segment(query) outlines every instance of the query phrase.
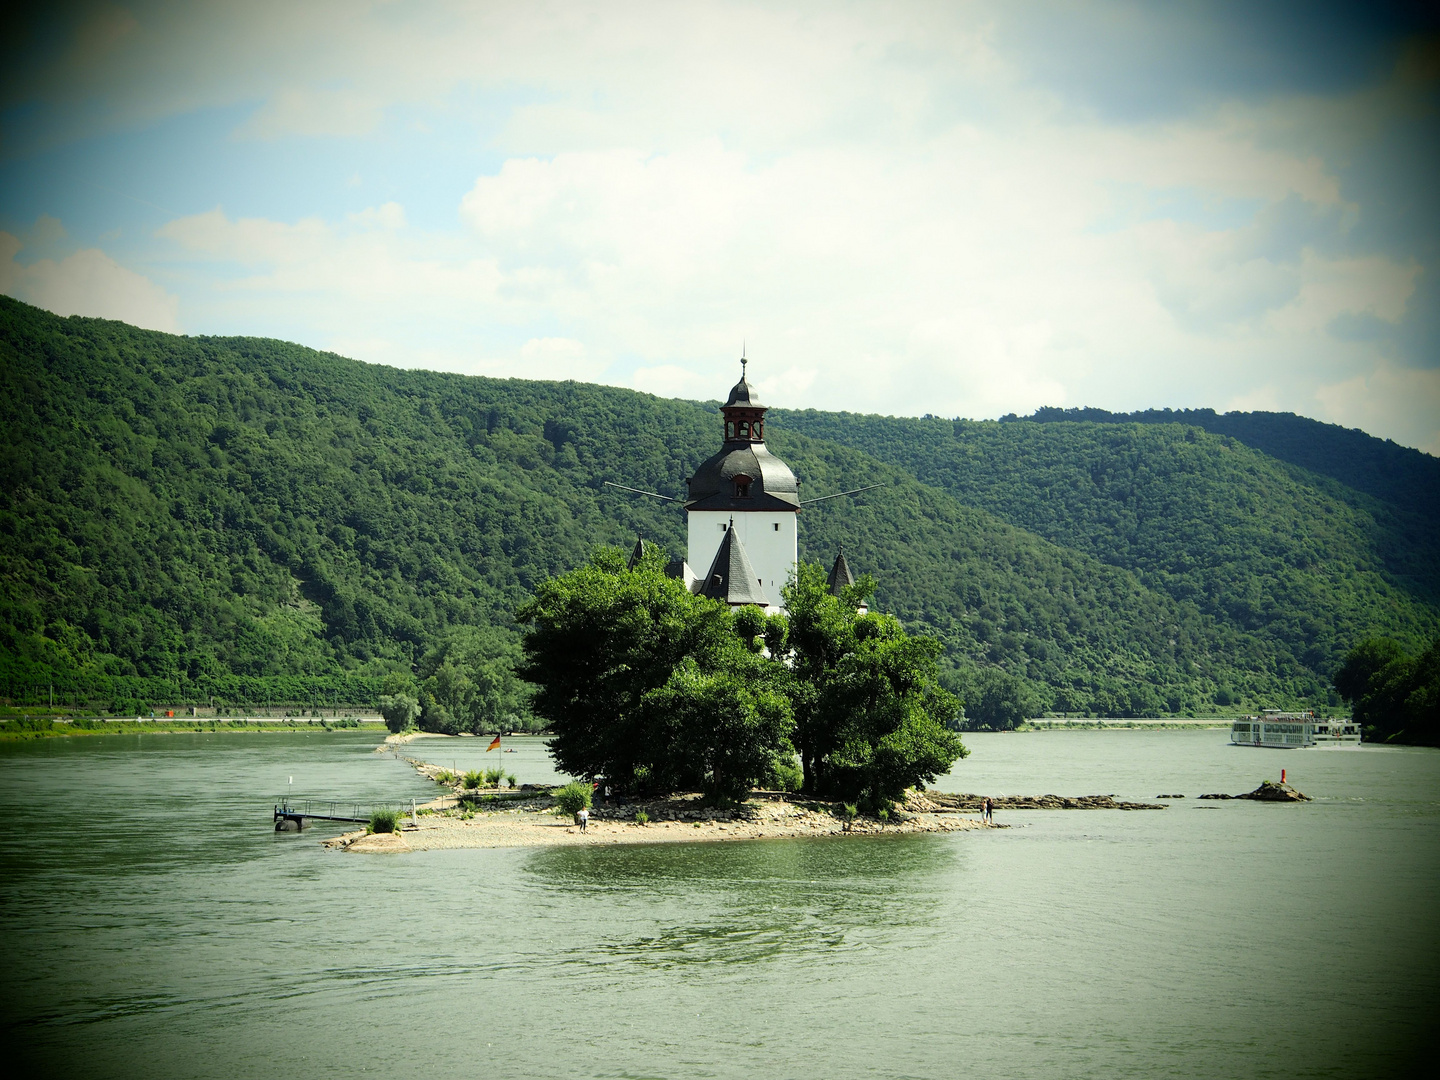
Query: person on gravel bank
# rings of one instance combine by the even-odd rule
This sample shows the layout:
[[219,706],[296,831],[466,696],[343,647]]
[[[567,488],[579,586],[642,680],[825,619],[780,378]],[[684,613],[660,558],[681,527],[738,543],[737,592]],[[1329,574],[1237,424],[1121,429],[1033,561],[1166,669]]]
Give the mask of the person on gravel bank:
[[589,812],[588,808],[582,808],[576,812],[575,819],[576,823],[582,833],[586,832],[588,822]]

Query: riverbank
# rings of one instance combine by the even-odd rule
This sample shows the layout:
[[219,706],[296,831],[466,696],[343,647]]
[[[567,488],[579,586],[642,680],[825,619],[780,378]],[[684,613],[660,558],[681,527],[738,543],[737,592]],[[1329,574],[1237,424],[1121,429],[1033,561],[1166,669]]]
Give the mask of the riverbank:
[[130,734],[190,734],[220,732],[229,733],[266,733],[336,731],[384,731],[384,723],[378,720],[357,720],[351,723],[324,718],[240,718],[223,720],[167,719],[152,720],[122,719],[7,721],[0,723],[0,742],[26,741],[39,739]]

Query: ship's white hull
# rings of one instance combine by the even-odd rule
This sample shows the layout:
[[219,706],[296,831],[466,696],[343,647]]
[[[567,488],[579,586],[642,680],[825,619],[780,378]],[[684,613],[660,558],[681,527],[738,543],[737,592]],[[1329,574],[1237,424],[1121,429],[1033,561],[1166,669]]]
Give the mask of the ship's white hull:
[[1270,718],[1249,717],[1232,723],[1230,742],[1235,745],[1283,749],[1296,749],[1323,746],[1359,745],[1361,741],[1359,726],[1349,722],[1330,720],[1316,720],[1307,716],[1286,716]]

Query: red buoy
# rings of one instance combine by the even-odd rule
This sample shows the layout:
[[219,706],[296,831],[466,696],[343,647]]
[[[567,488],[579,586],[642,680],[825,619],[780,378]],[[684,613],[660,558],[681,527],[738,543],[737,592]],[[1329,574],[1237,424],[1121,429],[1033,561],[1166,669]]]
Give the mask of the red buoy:
[[1283,785],[1286,780],[1286,770],[1282,767],[1281,782]]

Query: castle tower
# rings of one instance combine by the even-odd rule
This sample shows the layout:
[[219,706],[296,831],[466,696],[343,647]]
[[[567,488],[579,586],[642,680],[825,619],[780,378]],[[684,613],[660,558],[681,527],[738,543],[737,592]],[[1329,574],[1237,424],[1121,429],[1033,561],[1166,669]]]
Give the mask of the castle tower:
[[[764,441],[765,407],[745,377],[746,360],[742,359],[742,376],[722,408],[724,440],[720,451],[702,463],[687,482],[688,566],[693,570],[710,567],[707,577],[697,580],[697,589],[735,604],[762,604],[770,613],[781,610],[781,591],[794,571],[798,556],[798,514],[800,507],[797,479],[785,463],[769,452]],[[751,573],[755,581],[742,580]]]

